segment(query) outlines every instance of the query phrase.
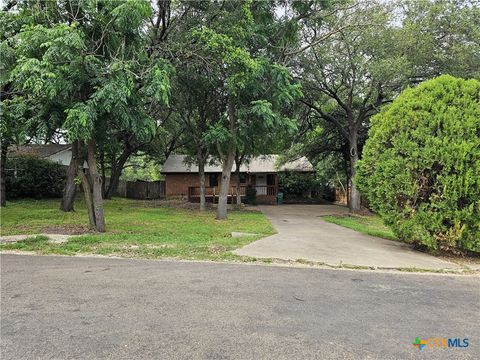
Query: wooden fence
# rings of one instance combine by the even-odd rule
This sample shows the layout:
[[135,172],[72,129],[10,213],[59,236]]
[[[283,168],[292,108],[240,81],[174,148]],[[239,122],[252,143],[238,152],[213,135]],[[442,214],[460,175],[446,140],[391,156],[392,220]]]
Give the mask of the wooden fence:
[[126,187],[126,196],[127,198],[147,200],[154,199],[160,199],[165,198],[165,181],[156,181],[150,182],[138,180],[134,182],[127,182]]
[[347,193],[345,190],[338,188],[336,188],[335,191],[335,202],[338,202],[336,203],[347,205],[348,201],[348,198]]

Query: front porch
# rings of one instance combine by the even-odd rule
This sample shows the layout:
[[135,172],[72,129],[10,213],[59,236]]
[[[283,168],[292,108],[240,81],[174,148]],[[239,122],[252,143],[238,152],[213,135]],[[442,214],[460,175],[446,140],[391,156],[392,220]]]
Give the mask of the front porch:
[[[236,203],[238,195],[239,195],[243,203],[246,196],[246,189],[250,186],[254,187],[257,193],[256,198],[256,203],[261,204],[276,204],[276,199],[278,191],[278,185],[260,185],[256,186],[252,185],[241,185],[239,194],[237,194],[237,190],[236,186],[230,186],[227,201],[229,203]],[[220,191],[219,186],[207,186],[205,189],[205,195],[206,201],[214,204],[218,203],[219,193]],[[188,188],[188,202],[200,202],[200,186],[193,186]]]

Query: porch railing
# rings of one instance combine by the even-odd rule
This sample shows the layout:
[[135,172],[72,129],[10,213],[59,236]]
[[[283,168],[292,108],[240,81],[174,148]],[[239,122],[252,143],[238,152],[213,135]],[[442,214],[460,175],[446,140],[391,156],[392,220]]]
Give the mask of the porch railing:
[[[218,186],[214,187],[205,187],[205,195],[208,196],[218,196],[220,190]],[[188,195],[193,197],[197,197],[200,196],[200,188],[199,186],[195,186],[193,187],[189,187],[188,190]],[[236,195],[236,186],[231,186],[229,189],[228,195]],[[247,186],[241,185],[240,188],[240,196],[245,196]]]
[[[277,187],[274,185],[268,185],[266,186],[253,186],[256,190],[258,195],[277,196]],[[220,190],[218,186],[214,187],[205,187],[205,195],[207,199],[213,199],[213,202],[215,202],[219,195]],[[192,187],[188,187],[188,201],[197,200],[200,196],[200,186],[194,186]],[[236,186],[232,186],[229,188],[228,197],[231,198],[235,198],[237,195],[236,190]],[[246,193],[247,185],[240,185],[240,197],[245,197]]]
[[277,187],[274,185],[268,185],[266,186],[255,186],[256,192],[257,190],[256,195],[260,195],[275,196],[277,195]]

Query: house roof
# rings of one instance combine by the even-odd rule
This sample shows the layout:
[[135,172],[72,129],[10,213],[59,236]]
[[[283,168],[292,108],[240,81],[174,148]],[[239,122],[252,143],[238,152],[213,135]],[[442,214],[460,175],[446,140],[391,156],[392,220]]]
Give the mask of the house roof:
[[[299,159],[285,164],[279,167],[277,165],[278,155],[264,155],[252,158],[249,162],[241,165],[240,170],[241,172],[254,173],[273,173],[281,171],[287,171],[310,172],[314,171],[312,164],[304,157],[300,158]],[[198,173],[198,166],[195,164],[186,164],[187,155],[171,154],[164,163],[161,173]],[[209,173],[213,172],[217,173],[222,171],[221,164],[217,162],[211,163],[211,161],[207,161],[205,168],[205,172]]]
[[37,156],[41,158],[46,158],[60,152],[71,149],[71,144],[42,144],[44,145],[36,144],[28,144],[30,145],[16,146],[12,146],[8,149],[9,155],[13,156],[20,155],[28,155]]

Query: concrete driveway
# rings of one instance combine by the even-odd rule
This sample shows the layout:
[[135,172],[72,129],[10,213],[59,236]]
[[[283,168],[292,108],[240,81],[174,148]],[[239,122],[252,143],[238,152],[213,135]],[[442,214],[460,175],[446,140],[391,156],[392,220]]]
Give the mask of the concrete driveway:
[[274,258],[288,260],[296,260],[300,259],[337,266],[342,264],[383,268],[413,268],[438,270],[443,269],[456,269],[460,266],[412,249],[409,245],[362,234],[350,229],[327,222],[321,219],[322,215],[340,214],[349,212],[346,207],[331,205],[283,205],[279,206],[265,206],[259,207],[272,223],[278,233],[272,236],[256,241],[234,252],[238,255],[260,258]]

